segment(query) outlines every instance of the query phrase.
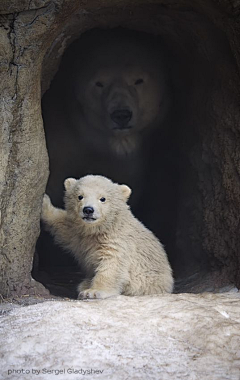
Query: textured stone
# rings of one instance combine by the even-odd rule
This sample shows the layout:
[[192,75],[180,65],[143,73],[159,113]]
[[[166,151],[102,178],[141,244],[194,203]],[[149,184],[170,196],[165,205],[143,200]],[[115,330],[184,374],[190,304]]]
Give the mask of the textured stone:
[[[68,369],[81,370],[102,370],[103,374],[89,375],[89,378],[108,379],[161,379],[165,380],[180,379],[193,379],[215,380],[224,379],[238,380],[240,375],[240,302],[239,293],[225,293],[227,294],[178,295],[131,297],[120,296],[102,301],[51,301],[24,307],[16,307],[11,311],[7,308],[1,319],[0,339],[5,343],[0,347],[1,361],[0,378],[13,380],[34,378],[34,375],[12,373],[7,376],[7,370],[39,370],[38,379],[57,379],[61,380],[86,378],[88,374],[68,374]],[[44,376],[44,369],[52,372]],[[56,372],[65,369],[65,374]]]

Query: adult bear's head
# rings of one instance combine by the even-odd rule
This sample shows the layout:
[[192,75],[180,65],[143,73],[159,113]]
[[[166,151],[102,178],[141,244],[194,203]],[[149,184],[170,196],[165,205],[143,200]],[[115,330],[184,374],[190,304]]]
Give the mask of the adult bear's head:
[[159,42],[155,38],[144,33],[140,33],[119,28],[111,31],[92,30],[84,35],[75,45],[73,63],[70,75],[71,94],[74,106],[74,124],[84,125],[91,137],[92,130],[97,130],[110,141],[113,149],[119,153],[129,153],[135,149],[142,134],[161,124],[167,112],[169,101],[168,79],[164,64],[165,58]]

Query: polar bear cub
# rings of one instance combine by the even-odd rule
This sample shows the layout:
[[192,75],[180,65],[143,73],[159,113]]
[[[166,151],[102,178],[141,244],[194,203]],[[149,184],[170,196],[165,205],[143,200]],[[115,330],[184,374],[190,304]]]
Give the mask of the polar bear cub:
[[171,293],[173,289],[173,280],[172,271],[166,254],[162,245],[152,232],[147,229],[140,221],[135,218],[129,208],[127,202],[132,190],[127,186],[114,183],[105,177],[98,175],[88,175],[77,180],[73,178],[66,179],[64,183],[65,189],[65,210],[55,208],[46,194],[44,195],[42,211],[42,219],[54,237],[56,242],[71,253],[85,270],[87,277],[78,287],[79,294],[78,298],[82,299],[91,298],[105,298],[121,294],[130,296],[134,296],[167,293]]

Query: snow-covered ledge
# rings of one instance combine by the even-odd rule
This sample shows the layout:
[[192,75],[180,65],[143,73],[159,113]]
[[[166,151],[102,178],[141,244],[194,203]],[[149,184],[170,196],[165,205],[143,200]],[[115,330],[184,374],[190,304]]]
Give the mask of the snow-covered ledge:
[[0,379],[40,379],[77,380],[86,378],[93,379],[159,379],[163,380],[192,379],[216,380],[223,379],[239,380],[240,368],[240,292],[232,292],[217,294],[208,293],[195,295],[185,294],[157,296],[131,297],[120,296],[100,301],[85,301],[53,300],[24,307],[8,304],[1,308],[5,311],[1,319],[0,339],[3,343],[0,350],[1,362]]

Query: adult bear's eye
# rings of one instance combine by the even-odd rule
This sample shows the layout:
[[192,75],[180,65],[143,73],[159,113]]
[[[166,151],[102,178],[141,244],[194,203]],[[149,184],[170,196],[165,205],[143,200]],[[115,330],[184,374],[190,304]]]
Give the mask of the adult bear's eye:
[[99,199],[101,200],[100,201],[104,203],[106,200],[106,199],[107,198],[103,197]]
[[79,200],[82,200],[83,198],[82,194],[81,196],[80,194],[78,197]]
[[103,88],[104,87],[102,83],[98,81],[95,83],[97,87],[99,87]]
[[139,80],[138,78],[135,82],[135,85],[138,85],[143,83],[143,79],[141,77]]

